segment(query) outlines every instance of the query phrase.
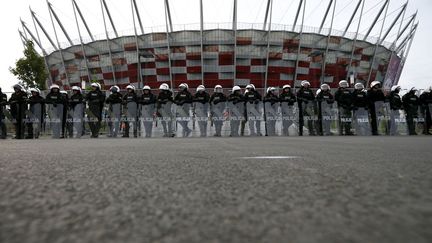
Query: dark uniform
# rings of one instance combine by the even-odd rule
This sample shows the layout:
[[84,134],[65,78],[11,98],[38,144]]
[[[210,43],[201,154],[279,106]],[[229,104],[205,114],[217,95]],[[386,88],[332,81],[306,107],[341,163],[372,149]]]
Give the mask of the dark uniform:
[[400,118],[400,112],[403,108],[403,106],[401,98],[399,94],[399,90],[394,90],[396,91],[391,91],[387,98],[389,100],[391,113],[390,116],[390,135],[396,135],[398,134],[396,120]]
[[194,114],[198,122],[198,124],[200,131],[200,136],[202,137],[206,137],[207,135],[208,114],[210,96],[206,91],[202,91],[196,93],[193,98],[194,106]]
[[332,95],[330,90],[331,89],[323,91],[322,89],[319,93],[316,97],[316,98],[318,105],[318,121],[319,135],[323,136],[324,135],[331,135],[330,129],[331,121],[332,121],[331,117],[328,117],[332,115],[331,114],[328,110],[324,109],[329,107],[334,104],[335,99],[333,95]]
[[296,100],[294,93],[292,93],[290,88],[285,88],[287,89],[283,89],[282,93],[279,95],[279,99],[281,104],[282,120],[282,133],[285,137],[289,135],[289,128],[294,122],[294,115],[295,115],[294,111],[294,107]]
[[231,117],[230,123],[231,131],[230,136],[234,137],[238,137],[239,135],[240,122],[245,120],[244,113],[245,107],[243,95],[239,92],[235,92],[229,95],[228,100],[228,101],[232,103],[232,107],[230,107],[230,119]]
[[422,112],[424,115],[425,116],[424,129],[423,133],[429,135],[431,135],[430,130],[432,126],[431,114],[432,102],[432,91],[430,90],[422,93],[419,98]]
[[63,121],[63,114],[64,108],[63,108],[59,111],[60,107],[65,105],[64,104],[66,103],[64,95],[60,93],[60,92],[57,88],[57,92],[50,91],[45,98],[46,104],[51,105],[49,109],[49,114],[51,114],[50,118],[51,122],[52,134],[53,138],[60,138],[61,136]]
[[274,92],[267,92],[266,96],[264,98],[264,104],[266,116],[266,134],[269,136],[276,136],[276,122],[278,117],[277,115],[277,111],[279,104],[279,97]]
[[352,115],[351,113],[352,109],[352,100],[353,98],[351,93],[348,89],[344,88],[338,88],[338,89],[335,93],[335,100],[337,101],[339,112],[339,125],[340,123],[339,131],[339,135],[352,135],[351,131]]
[[93,138],[97,138],[99,135],[99,131],[101,126],[102,116],[102,111],[104,104],[105,99],[105,95],[98,89],[89,92],[86,96],[86,100],[88,104],[89,108],[89,124],[92,135],[90,136]]
[[173,95],[171,91],[169,90],[161,90],[157,97],[157,114],[161,121],[163,127],[164,133],[164,137],[172,137],[173,135],[172,118],[171,106],[174,101],[172,95]]
[[420,103],[418,98],[415,93],[415,90],[412,90],[406,94],[402,97],[403,105],[404,109],[406,113],[406,119],[408,127],[408,131],[409,135],[417,135],[415,127],[414,119],[418,119],[418,108]]
[[121,111],[121,107],[123,102],[123,98],[122,94],[117,91],[110,94],[107,98],[105,102],[108,104],[108,122],[109,132],[108,136],[116,138],[120,129]]
[[76,137],[78,138],[84,135],[84,121],[83,121],[85,109],[85,103],[83,94],[80,92],[76,93],[75,93],[70,97],[68,102],[70,111],[72,115],[72,119],[73,127],[76,133]]
[[142,112],[141,110],[142,117],[145,133],[145,137],[150,137],[152,136],[153,124],[153,119],[154,121],[153,115],[155,111],[156,107],[156,104],[157,100],[155,95],[149,90],[148,89],[148,93],[143,93],[139,99],[139,103],[141,106]]
[[[43,120],[45,112],[45,99],[38,94],[37,95],[33,95],[29,97],[28,102],[30,111],[35,113],[29,116],[29,121],[27,125],[27,127],[28,133],[26,138],[37,138],[39,137],[43,122]],[[40,106],[40,108],[36,110],[36,106]],[[38,127],[33,127],[36,126]]]
[[18,139],[22,139],[24,138],[25,128],[25,122],[24,124],[27,108],[27,95],[25,91],[23,90],[15,90],[15,91],[11,96],[9,100],[10,109],[12,117],[15,120],[13,121],[15,128],[15,138]]
[[137,110],[138,102],[138,97],[136,93],[134,92],[127,92],[123,97],[123,103],[127,111],[127,113],[125,125],[125,129],[123,135],[123,137],[129,137],[129,132],[131,124],[133,127],[133,134],[136,139],[137,135],[137,114],[138,108]]
[[188,127],[190,106],[193,102],[193,98],[190,92],[186,89],[183,90],[179,92],[178,92],[174,99],[174,101],[177,105],[177,115],[180,120],[178,122],[182,127],[182,132],[183,132],[182,136],[185,137],[189,136],[192,130]]
[[5,118],[5,114],[7,102],[7,95],[3,93],[2,92],[0,87],[0,138],[2,139],[6,139],[7,135],[7,130]]
[[[261,136],[261,116],[259,107],[259,103],[262,99],[262,96],[254,89],[249,90],[251,91],[245,92],[244,96],[245,106],[246,119],[249,123],[249,128],[251,137],[252,136]],[[244,128],[242,126],[242,136],[243,134],[243,130]]]
[[379,102],[380,101],[384,102],[385,100],[385,96],[381,89],[370,89],[367,94],[367,96],[369,104],[369,109],[371,120],[372,135],[378,135],[378,130],[377,115],[376,111],[375,102]]
[[221,136],[222,127],[223,125],[224,115],[223,113],[225,109],[227,98],[226,95],[221,92],[216,92],[211,95],[210,99],[211,109],[211,118],[213,123],[215,127],[215,135],[213,136]]
[[[314,114],[314,109],[316,108],[315,97],[311,89],[309,88],[301,87],[297,93],[297,98],[299,110],[299,136],[303,136],[304,116],[312,117],[316,114]],[[314,127],[312,119],[308,119],[307,124],[309,132],[309,135],[315,135]],[[312,109],[307,109],[307,107],[312,107]]]

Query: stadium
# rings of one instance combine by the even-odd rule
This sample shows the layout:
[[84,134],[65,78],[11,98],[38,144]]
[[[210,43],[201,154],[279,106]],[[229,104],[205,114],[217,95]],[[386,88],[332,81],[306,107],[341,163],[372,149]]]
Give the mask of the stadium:
[[[181,30],[173,28],[169,0],[164,0],[165,29],[157,28],[152,32],[144,32],[141,21],[141,16],[135,0],[130,1],[133,18],[134,33],[130,35],[119,35],[115,27],[115,22],[111,16],[109,6],[105,0],[100,1],[106,34],[105,38],[95,38],[86,22],[86,18],[75,0],[72,0],[72,8],[77,26],[63,26],[61,19],[49,2],[48,7],[56,38],[49,34],[35,13],[31,10],[32,19],[35,31],[23,21],[20,36],[23,41],[32,40],[41,51],[50,74],[46,84],[56,83],[68,91],[73,85],[83,86],[95,81],[100,83],[106,89],[113,85],[124,87],[131,84],[141,89],[146,84],[156,89],[162,83],[167,83],[172,87],[176,87],[181,83],[185,83],[194,88],[201,84],[209,88],[219,84],[226,88],[236,85],[243,86],[253,83],[257,88],[280,87],[287,83],[297,88],[302,80],[308,80],[315,89],[321,84],[328,83],[332,88],[337,87],[338,82],[345,79],[351,82],[362,82],[366,85],[375,80],[381,81],[386,89],[397,84],[417,28],[416,14],[408,15],[407,10],[407,3],[396,9],[392,16],[388,15],[390,0],[382,1],[375,5],[378,10],[366,33],[360,33],[359,29],[365,10],[365,0],[354,1],[350,19],[344,19],[345,30],[333,29],[333,22],[342,20],[334,18],[335,14],[336,1],[330,0],[324,10],[321,25],[316,27],[304,26],[306,4],[306,0],[294,1],[295,16],[293,24],[272,24],[272,10],[277,7],[272,0],[266,0],[265,17],[261,24],[243,24],[237,22],[237,0],[233,0],[233,23],[207,24],[203,21],[202,1],[196,3],[200,5],[200,23],[187,25]],[[79,41],[72,41],[67,31],[69,27],[78,27]],[[68,43],[60,48],[57,35],[62,34],[67,37]],[[49,39],[50,47],[43,45],[40,35]],[[107,30],[109,24],[114,31],[114,37],[110,37]],[[373,29],[380,30],[378,37],[371,35]],[[324,28],[325,21],[330,22],[330,28]],[[54,22],[60,27],[56,30]],[[90,37],[85,40],[84,33]]]

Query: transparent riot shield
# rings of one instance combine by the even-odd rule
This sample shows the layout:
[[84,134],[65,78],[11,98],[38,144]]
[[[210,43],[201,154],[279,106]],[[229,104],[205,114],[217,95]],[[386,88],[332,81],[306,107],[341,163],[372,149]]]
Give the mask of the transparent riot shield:
[[221,137],[224,124],[226,117],[225,118],[226,113],[225,112],[227,108],[226,106],[226,102],[220,102],[215,104],[211,104],[210,110],[210,122],[211,122],[210,126],[210,130],[214,137]]
[[49,104],[47,108],[49,119],[48,121],[52,136],[52,138],[60,138],[61,136],[62,129],[63,115],[63,104]]
[[157,109],[157,117],[155,125],[155,136],[172,137],[175,135],[173,131],[173,125],[175,110],[175,104],[174,106],[172,102],[168,102],[165,104],[159,104],[159,106]]
[[155,104],[149,104],[147,105],[141,105],[141,115],[140,119],[141,123],[141,129],[142,137],[144,137],[149,138],[153,136],[154,117],[155,109]]
[[336,133],[339,131],[338,122],[338,113],[337,104],[335,103],[330,103],[330,104],[326,101],[322,101],[321,104],[320,108],[320,113],[318,121],[318,130],[320,135],[327,136],[332,135]]
[[7,137],[7,128],[8,128],[10,124],[10,120],[8,119],[8,115],[10,118],[9,110],[8,112],[5,106],[0,106],[0,139],[6,139]]
[[378,101],[373,105],[375,105],[376,119],[377,127],[377,131],[379,135],[388,135],[390,131],[389,132],[390,112],[390,104],[382,101]]
[[424,126],[426,121],[425,117],[426,113],[425,110],[424,112],[420,106],[417,110],[417,115],[415,116],[414,117],[415,130],[417,134],[422,134],[424,129]]
[[353,123],[355,134],[359,136],[366,136],[371,135],[371,129],[369,119],[369,114],[367,109],[366,108],[358,107],[360,108],[356,108],[353,112]]
[[[176,105],[176,118],[177,136],[180,137],[186,137],[190,136],[193,130],[190,128],[191,114],[192,113],[191,108],[191,104],[186,103],[188,104]],[[195,129],[195,119],[194,117],[192,124],[193,129]]]
[[195,121],[198,126],[199,130],[199,136],[201,137],[205,137],[207,136],[209,119],[208,115],[209,111],[209,103],[205,103],[195,102],[194,105],[194,111]]
[[249,130],[249,136],[262,136],[262,131],[261,133],[262,125],[266,125],[263,122],[263,103],[261,102],[250,103],[252,102],[246,102],[245,106],[246,110],[247,126],[245,127],[245,131]]
[[71,107],[70,113],[72,117],[73,137],[76,138],[80,138],[83,134],[84,120],[85,104],[81,103],[80,104],[76,104],[72,109]]
[[284,136],[294,135],[298,135],[298,126],[299,128],[298,120],[299,122],[298,115],[299,115],[297,102],[290,106],[288,102],[282,102],[280,106],[281,112],[281,125],[280,123],[281,131],[281,135]]
[[337,126],[339,130],[339,135],[352,135],[353,112],[351,109],[339,106],[338,109],[338,124]]
[[30,138],[39,138],[40,135],[42,130],[43,114],[43,105],[39,103],[35,104],[32,104],[29,109],[27,115],[26,123],[27,129],[27,137]]
[[276,102],[272,104],[271,102],[265,102],[264,104],[265,118],[266,131],[267,136],[276,136],[278,135],[276,127],[276,122],[280,120],[280,117],[278,112],[279,106],[279,102]]
[[389,134],[393,136],[402,135],[406,135],[407,133],[407,127],[405,113],[401,110],[390,110],[390,117],[389,130]]
[[310,102],[306,103],[302,103],[302,116],[303,117],[302,124],[300,124],[300,129],[303,129],[303,134],[306,135],[316,135],[317,128],[316,125],[318,121],[317,111],[317,107],[315,102]]
[[137,120],[138,108],[138,104],[135,102],[128,102],[126,106],[126,110],[125,114],[126,114],[124,121],[125,119],[125,127],[123,135],[123,137],[129,137],[133,135],[133,137],[137,137],[137,131],[138,133],[137,126]]
[[230,136],[232,137],[236,137],[240,136],[240,127],[241,123],[245,121],[245,107],[244,102],[238,102],[236,103],[232,102],[228,102],[229,121],[231,122],[229,123],[230,129]]

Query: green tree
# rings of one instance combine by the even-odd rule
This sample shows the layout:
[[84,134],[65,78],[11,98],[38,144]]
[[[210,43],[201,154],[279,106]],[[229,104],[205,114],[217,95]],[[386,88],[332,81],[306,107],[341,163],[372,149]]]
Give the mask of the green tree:
[[12,74],[18,78],[25,87],[36,87],[42,90],[46,88],[46,81],[48,77],[47,71],[45,67],[44,58],[37,53],[34,47],[34,43],[31,41],[27,41],[26,46],[24,52],[24,57],[23,57],[16,61],[14,68],[10,67],[9,69]]

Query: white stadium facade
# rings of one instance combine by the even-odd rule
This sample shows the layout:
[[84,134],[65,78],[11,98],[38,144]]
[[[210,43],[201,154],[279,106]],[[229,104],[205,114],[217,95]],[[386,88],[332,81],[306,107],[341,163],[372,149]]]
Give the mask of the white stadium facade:
[[[188,25],[182,30],[173,30],[169,0],[164,0],[165,31],[144,32],[136,0],[124,1],[132,9],[134,34],[121,36],[117,32],[106,0],[100,0],[106,36],[98,39],[94,37],[86,22],[86,18],[75,0],[71,1],[77,26],[63,26],[61,19],[49,2],[48,7],[55,35],[50,34],[35,13],[31,11],[33,27],[22,21],[22,30],[19,31],[22,41],[32,40],[44,56],[46,65],[50,75],[47,84],[55,83],[67,90],[74,85],[81,86],[83,82],[97,81],[106,89],[115,84],[123,88],[130,84],[142,89],[144,84],[156,89],[162,83],[167,83],[172,87],[176,87],[181,83],[187,83],[193,88],[201,84],[210,88],[220,83],[225,89],[237,85],[253,84],[258,88],[281,87],[285,84],[298,86],[302,80],[308,80],[315,89],[322,83],[327,83],[336,88],[338,81],[346,79],[352,83],[357,82],[369,83],[375,80],[383,82],[385,88],[398,83],[411,44],[417,29],[416,14],[408,15],[407,10],[407,3],[399,7],[392,17],[387,19],[388,28],[383,29],[384,23],[381,18],[385,18],[391,1],[385,0],[375,8],[379,9],[366,33],[360,33],[359,28],[365,10],[364,5],[367,0],[352,1],[355,5],[349,19],[344,20],[346,28],[342,30],[333,29],[336,0],[329,0],[324,12],[321,25],[316,27],[308,27],[304,25],[306,0],[296,1],[294,22],[288,25],[272,24],[273,0],[266,0],[265,20],[260,24],[242,24],[237,22],[237,0],[233,0],[232,24],[216,24],[211,28],[204,28],[202,5],[202,0],[197,2],[200,6],[200,24]],[[79,37],[78,41],[72,41],[67,28],[78,28]],[[57,35],[65,35],[69,45],[60,47]],[[114,30],[114,37],[108,37],[107,25]],[[372,36],[371,32],[373,28],[381,30],[378,36]],[[41,42],[41,36],[49,40],[49,47]],[[325,21],[330,21],[330,28],[323,28]],[[390,31],[396,32],[393,38],[389,38]],[[84,40],[83,34],[91,37]],[[351,28],[358,31],[347,31]],[[61,28],[56,29],[54,23]]]

